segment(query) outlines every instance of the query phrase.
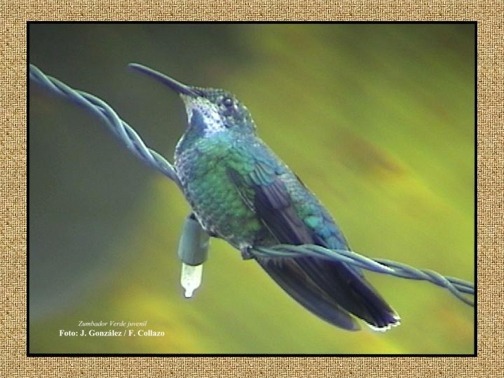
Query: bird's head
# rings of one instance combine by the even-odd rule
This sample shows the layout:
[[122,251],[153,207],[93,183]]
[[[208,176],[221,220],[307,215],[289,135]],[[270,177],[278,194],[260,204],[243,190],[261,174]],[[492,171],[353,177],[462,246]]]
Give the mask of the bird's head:
[[136,64],[130,64],[130,67],[147,75],[161,82],[180,95],[185,105],[188,118],[189,127],[192,132],[196,133],[201,137],[210,137],[218,133],[224,133],[255,134],[255,125],[247,108],[231,93],[221,89],[205,88],[195,87],[183,84],[167,76],[142,65]]

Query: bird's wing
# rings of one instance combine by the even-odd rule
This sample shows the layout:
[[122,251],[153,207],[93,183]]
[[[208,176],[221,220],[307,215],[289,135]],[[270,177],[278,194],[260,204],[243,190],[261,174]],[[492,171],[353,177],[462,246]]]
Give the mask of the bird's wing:
[[[353,269],[345,264],[312,257],[298,257],[294,258],[258,258],[257,260],[262,267],[285,291],[306,308],[321,318],[337,326],[351,330],[356,330],[360,328],[350,313],[360,317],[372,326],[378,328],[386,328],[390,324],[396,323],[398,319],[394,312],[364,278]],[[253,169],[244,176],[229,168],[229,175],[244,200],[279,243],[298,245],[303,244],[316,244],[328,247],[321,236],[308,227],[300,217],[285,181],[285,175],[290,175],[290,180],[294,177],[282,167],[278,168],[257,160]],[[306,191],[307,195],[312,196],[310,192]]]

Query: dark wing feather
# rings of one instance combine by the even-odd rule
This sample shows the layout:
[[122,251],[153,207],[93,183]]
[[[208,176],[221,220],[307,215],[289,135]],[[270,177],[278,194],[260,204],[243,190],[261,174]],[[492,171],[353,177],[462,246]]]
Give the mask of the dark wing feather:
[[275,237],[282,243],[295,244],[308,244],[313,242],[311,234],[304,223],[299,217],[291,202],[284,184],[278,176],[269,185],[253,185],[255,195],[254,202],[254,209],[259,217]]
[[[258,263],[285,291],[306,308],[321,318],[337,326],[350,330],[358,330],[359,326],[349,313],[356,315],[375,327],[383,328],[398,321],[394,312],[362,276],[356,270],[341,263],[337,263],[311,257],[298,257],[300,258],[279,259],[257,258]],[[252,188],[253,199],[249,191],[242,194],[246,203],[254,210],[258,217],[279,243],[292,244],[316,244],[328,247],[323,239],[307,227],[294,207],[291,197],[282,176],[285,172],[273,170],[270,166],[257,162],[252,172],[245,178],[230,169],[229,174],[237,188]]]

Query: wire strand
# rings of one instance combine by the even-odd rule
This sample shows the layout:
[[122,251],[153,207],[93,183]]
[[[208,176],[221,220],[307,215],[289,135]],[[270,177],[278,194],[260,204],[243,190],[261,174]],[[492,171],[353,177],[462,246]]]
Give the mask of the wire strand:
[[180,186],[180,183],[174,167],[163,157],[155,151],[147,147],[135,130],[119,117],[115,111],[106,103],[97,97],[82,91],[76,90],[71,88],[57,79],[46,75],[35,66],[30,64],[29,74],[30,79],[51,92],[61,96],[86,109],[99,118],[126,148],[146,164],[165,175]]

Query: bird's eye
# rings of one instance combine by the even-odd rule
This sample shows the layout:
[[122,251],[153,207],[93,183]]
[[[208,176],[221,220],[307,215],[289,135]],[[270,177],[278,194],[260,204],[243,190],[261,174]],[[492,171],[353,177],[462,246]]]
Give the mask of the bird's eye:
[[228,108],[233,107],[234,103],[233,99],[229,97],[225,97],[222,101],[223,105]]

